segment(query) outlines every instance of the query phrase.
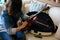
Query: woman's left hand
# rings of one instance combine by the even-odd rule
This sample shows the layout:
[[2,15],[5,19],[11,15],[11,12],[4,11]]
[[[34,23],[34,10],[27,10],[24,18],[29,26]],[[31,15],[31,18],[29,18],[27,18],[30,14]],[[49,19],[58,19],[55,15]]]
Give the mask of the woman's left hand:
[[22,20],[19,19],[17,23],[17,26],[21,26],[22,24]]
[[16,28],[16,32],[19,31],[23,29],[27,26],[28,22],[26,21],[21,23],[23,24],[21,25]]

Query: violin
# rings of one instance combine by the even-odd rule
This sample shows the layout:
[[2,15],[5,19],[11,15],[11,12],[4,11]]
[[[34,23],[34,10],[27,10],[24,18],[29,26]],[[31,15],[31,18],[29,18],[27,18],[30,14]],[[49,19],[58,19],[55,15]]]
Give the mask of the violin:
[[37,14],[39,14],[39,12],[35,14],[30,16],[29,17],[26,21],[28,22],[28,23],[25,28],[21,29],[25,31],[26,30],[37,20],[38,20],[38,18]]
[[38,21],[40,17],[38,16],[39,14],[39,12],[37,13],[32,16],[29,16],[31,17],[27,19],[29,20],[26,20],[28,23],[26,27],[21,30],[26,30],[34,23],[38,23],[36,24],[42,25],[48,27],[50,26],[42,22],[40,22]]
[[28,23],[26,27],[21,30],[27,30],[37,19],[38,21],[38,17],[36,16],[27,20]]

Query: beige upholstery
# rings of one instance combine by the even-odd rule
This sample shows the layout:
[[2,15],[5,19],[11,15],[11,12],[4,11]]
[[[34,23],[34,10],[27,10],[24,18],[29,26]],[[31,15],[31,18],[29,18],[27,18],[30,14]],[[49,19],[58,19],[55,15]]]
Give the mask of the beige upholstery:
[[57,33],[56,31],[55,37],[60,40],[60,7],[52,7],[49,11],[49,15],[53,21],[56,26],[58,26]]

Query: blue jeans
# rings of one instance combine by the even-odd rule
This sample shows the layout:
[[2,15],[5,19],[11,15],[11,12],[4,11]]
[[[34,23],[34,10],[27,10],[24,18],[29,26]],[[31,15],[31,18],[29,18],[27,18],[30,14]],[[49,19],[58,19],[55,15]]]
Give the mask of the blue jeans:
[[[20,31],[16,33],[17,39],[18,40],[26,40],[26,37],[24,32],[22,31]],[[12,39],[8,33],[6,32],[0,32],[0,36],[2,39],[3,40],[12,40]],[[14,40],[14,39],[13,38],[13,40]]]
[[0,32],[0,36],[2,39],[3,40],[12,40],[12,39],[8,33],[6,32]]
[[22,31],[20,31],[16,33],[16,35],[18,39],[19,40],[26,40],[26,37],[24,32]]

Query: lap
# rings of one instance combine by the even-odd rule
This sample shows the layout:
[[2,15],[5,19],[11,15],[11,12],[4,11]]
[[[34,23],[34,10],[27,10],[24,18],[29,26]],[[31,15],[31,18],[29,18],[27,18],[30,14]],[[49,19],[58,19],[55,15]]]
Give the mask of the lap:
[[19,38],[20,37],[24,37],[25,35],[26,34],[22,31],[18,31],[20,32],[16,32],[16,36]]

